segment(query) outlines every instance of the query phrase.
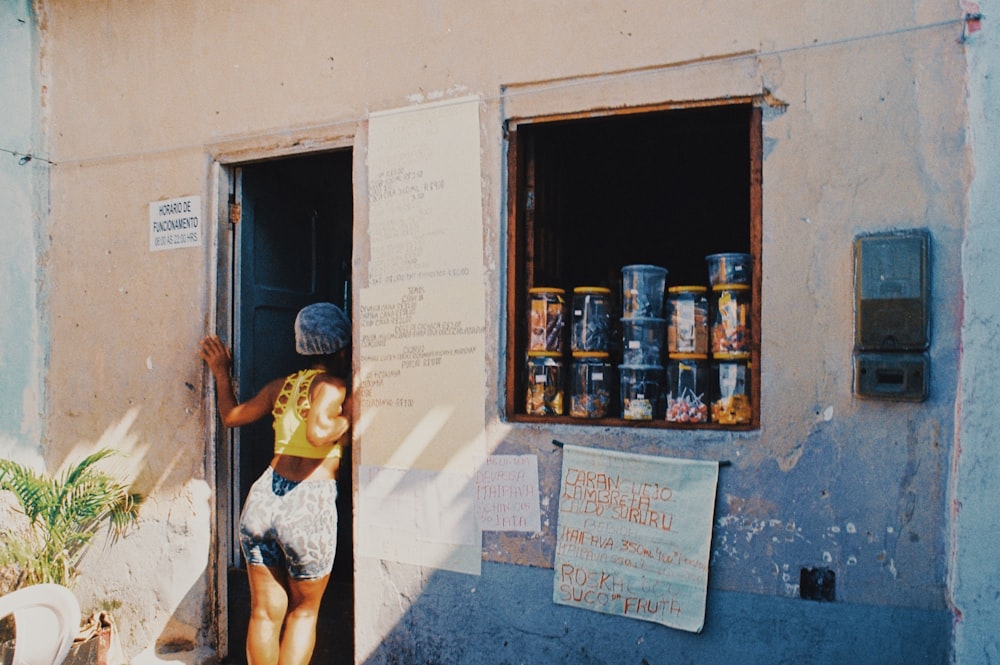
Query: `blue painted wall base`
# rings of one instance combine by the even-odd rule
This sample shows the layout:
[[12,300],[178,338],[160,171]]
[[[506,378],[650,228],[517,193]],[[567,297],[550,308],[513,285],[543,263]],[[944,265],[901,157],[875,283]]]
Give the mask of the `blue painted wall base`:
[[364,662],[368,665],[716,665],[752,664],[771,665],[843,664],[848,665],[946,665],[949,661],[951,618],[949,611],[811,601],[722,591],[709,591],[705,630],[697,635],[654,624],[552,604],[552,570],[484,562],[481,578],[436,571],[402,620]]

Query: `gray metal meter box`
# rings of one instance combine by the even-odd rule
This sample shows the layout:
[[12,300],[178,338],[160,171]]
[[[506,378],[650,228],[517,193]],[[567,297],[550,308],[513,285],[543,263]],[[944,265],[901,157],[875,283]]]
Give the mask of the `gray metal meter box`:
[[910,230],[859,236],[854,241],[855,269],[855,393],[863,397],[916,401],[926,400],[929,386],[929,358],[927,352],[930,343],[929,278],[930,235],[926,230]]

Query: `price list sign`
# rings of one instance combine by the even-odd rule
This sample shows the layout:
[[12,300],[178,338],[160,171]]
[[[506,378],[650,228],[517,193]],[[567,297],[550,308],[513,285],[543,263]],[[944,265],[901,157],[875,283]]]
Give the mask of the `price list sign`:
[[555,603],[652,622],[697,633],[703,629],[713,516],[719,463],[657,457],[565,445],[560,488],[553,593]]
[[[481,570],[481,534],[476,517],[476,470],[485,454],[485,298],[479,100],[471,97],[371,114],[369,126],[368,238],[370,245],[367,286],[360,290],[356,308],[360,365],[356,376],[361,415],[354,427],[362,462],[372,473],[361,478],[359,539],[364,555],[475,574]],[[430,511],[439,519],[408,519],[409,515],[426,516]],[[391,480],[404,477],[405,485]]]
[[[366,464],[406,468],[461,471],[473,475],[483,452],[484,320],[456,305],[454,285],[450,290],[419,286],[378,286],[363,290],[360,307],[361,347],[358,392],[362,408],[359,432],[365,439],[361,448]],[[465,302],[482,303],[481,297],[469,292]]]
[[372,175],[369,190],[371,252],[368,285],[359,296],[361,429],[364,463],[379,466],[459,471],[472,475],[484,453],[485,353],[485,298],[483,264],[479,99],[468,97],[371,115],[368,162]]
[[369,286],[438,281],[460,278],[481,279],[483,262],[483,235],[479,100],[470,97],[373,114],[370,119],[368,161],[370,175],[368,185],[370,255],[368,263]]

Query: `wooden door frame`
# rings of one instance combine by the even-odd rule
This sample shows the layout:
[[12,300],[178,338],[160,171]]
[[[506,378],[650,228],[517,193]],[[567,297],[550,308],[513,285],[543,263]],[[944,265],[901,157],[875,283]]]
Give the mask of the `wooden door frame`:
[[[238,286],[236,246],[234,228],[231,222],[232,204],[240,201],[241,192],[237,191],[237,171],[244,165],[272,159],[300,157],[340,149],[352,149],[357,173],[359,158],[355,149],[354,123],[349,126],[336,125],[228,141],[208,146],[207,157],[211,162],[207,186],[214,223],[208,233],[205,247],[208,272],[208,288],[205,328],[231,341],[235,332],[235,292]],[[238,555],[238,549],[231,535],[235,533],[232,500],[234,484],[240,479],[232,473],[235,433],[219,426],[212,382],[206,370],[204,403],[208,419],[205,460],[205,476],[212,484],[213,509],[214,517],[208,566],[212,576],[208,586],[215,597],[210,598],[211,625],[217,657],[221,660],[230,653],[228,609],[229,586],[228,569]]]

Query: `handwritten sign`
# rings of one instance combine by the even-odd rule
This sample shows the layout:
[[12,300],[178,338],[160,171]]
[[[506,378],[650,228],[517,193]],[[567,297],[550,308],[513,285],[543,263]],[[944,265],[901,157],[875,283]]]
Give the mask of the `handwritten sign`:
[[364,437],[365,464],[429,470],[449,470],[473,475],[485,452],[485,301],[482,232],[479,102],[474,96],[372,114],[369,129],[369,229],[371,253],[368,269],[369,285],[360,291],[360,345],[361,367],[359,391],[363,415],[355,430]]
[[367,465],[454,471],[472,476],[484,454],[484,324],[478,309],[483,306],[482,287],[469,285],[464,297],[459,299],[460,283],[441,288],[401,285],[385,285],[363,289],[358,320],[361,329],[360,368],[358,375],[358,394],[363,411],[355,430],[365,439],[361,449]]
[[718,472],[718,463],[638,455],[565,445],[560,490],[553,591],[553,602],[657,623],[693,632],[703,629],[711,537]]
[[537,457],[533,455],[496,455],[487,457],[483,467],[476,472],[476,502],[478,518],[482,530],[539,532],[541,530]]
[[483,262],[482,199],[479,100],[473,96],[371,114],[368,155],[369,186],[369,234],[372,249],[368,264],[369,286],[468,278],[482,284]]
[[[389,516],[386,505],[402,511],[433,509],[442,518],[422,521],[420,529],[407,528],[377,520],[360,524],[369,556],[478,574],[481,566],[481,535],[476,518],[474,474],[485,455],[486,352],[485,347],[485,294],[479,100],[469,97],[371,114],[368,135],[368,235],[370,243],[367,284],[359,293],[360,370],[357,376],[361,415],[354,428],[364,466],[402,471],[408,483],[379,484],[361,497],[369,515]],[[373,511],[371,497],[377,497],[383,511]],[[461,492],[442,492],[442,487],[463,488]],[[456,520],[474,533],[469,537]]]

